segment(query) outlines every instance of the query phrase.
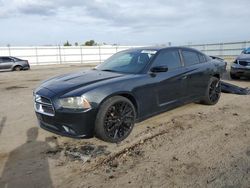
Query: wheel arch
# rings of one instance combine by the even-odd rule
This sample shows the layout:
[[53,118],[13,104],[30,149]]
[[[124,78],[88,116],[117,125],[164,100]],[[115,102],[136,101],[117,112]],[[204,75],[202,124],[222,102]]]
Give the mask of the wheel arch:
[[16,67],[21,67],[21,71],[23,68],[23,66],[19,64],[15,64],[12,68],[12,70],[15,70]]
[[104,98],[99,105],[99,107],[107,100],[112,97],[117,96],[121,96],[126,98],[130,101],[131,101],[135,108],[136,112],[136,117],[138,117],[139,111],[139,106],[137,101],[135,97],[132,93],[128,92],[118,92],[111,94]]

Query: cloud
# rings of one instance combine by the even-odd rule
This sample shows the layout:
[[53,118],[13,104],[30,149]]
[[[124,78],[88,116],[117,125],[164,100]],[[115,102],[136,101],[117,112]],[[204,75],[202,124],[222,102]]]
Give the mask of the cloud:
[[[76,0],[72,1],[66,0],[0,0],[0,19],[5,20],[15,19],[32,20],[40,21],[45,19],[48,23],[44,27],[53,26],[52,22],[63,27],[62,29],[70,25],[72,30],[78,31],[83,28],[88,31],[95,33],[99,36],[103,36],[100,31],[106,33],[110,32],[122,41],[131,41],[130,36],[134,40],[143,41],[142,37],[146,37],[145,42],[150,41],[157,41],[166,35],[167,41],[174,40],[178,41],[185,40],[194,41],[203,39],[225,40],[226,33],[223,37],[222,32],[231,32],[228,36],[235,36],[231,38],[239,38],[250,36],[245,34],[244,30],[236,30],[236,28],[245,28],[246,32],[250,30],[248,22],[250,15],[247,7],[250,7],[250,0],[235,1],[221,0],[183,0],[179,1],[173,0],[156,0],[152,1],[144,0],[139,0],[135,1],[129,0],[126,1],[122,0]],[[102,40],[109,39],[110,35],[106,34]]]
[[222,0],[218,1],[212,0],[211,1],[191,0],[173,1],[175,0],[134,1],[114,0],[74,0],[76,1],[61,0],[1,0],[1,6],[5,6],[1,10],[7,10],[1,13],[2,17],[10,16],[25,15],[56,16],[60,18],[61,15],[71,13],[73,9],[75,12],[75,17],[70,17],[69,21],[80,20],[85,21],[81,17],[85,16],[93,18],[97,20],[101,20],[107,24],[111,24],[115,26],[122,26],[138,28],[141,27],[157,27],[172,26],[176,24],[184,24],[189,22],[193,22],[197,20],[209,20],[225,18],[223,19],[231,18],[233,14],[236,18],[238,15],[249,14],[246,9],[247,5],[250,6],[250,1],[246,0],[242,0],[240,4],[239,2]]

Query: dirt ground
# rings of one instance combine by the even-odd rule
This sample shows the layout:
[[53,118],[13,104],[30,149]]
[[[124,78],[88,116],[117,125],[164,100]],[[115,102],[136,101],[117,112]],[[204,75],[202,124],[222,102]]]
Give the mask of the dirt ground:
[[[198,104],[189,104],[164,113],[137,124],[132,133],[124,142],[117,144],[111,144],[103,142],[95,138],[86,140],[77,140],[58,136],[38,128],[33,108],[32,90],[43,80],[56,75],[87,69],[80,65],[60,65],[55,66],[35,66],[30,71],[16,72],[0,72],[0,187],[107,187],[243,187],[250,188],[250,96],[244,96],[228,94],[222,94],[221,99],[216,106],[206,106]],[[225,80],[243,87],[250,87],[250,80],[232,81],[225,75]]]

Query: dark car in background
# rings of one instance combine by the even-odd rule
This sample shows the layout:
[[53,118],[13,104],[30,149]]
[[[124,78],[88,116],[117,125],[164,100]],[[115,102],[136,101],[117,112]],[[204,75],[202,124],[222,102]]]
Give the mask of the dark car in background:
[[250,48],[248,48],[242,51],[242,52],[235,60],[232,64],[231,66],[230,75],[232,79],[240,79],[240,77],[246,77],[250,78]]
[[34,106],[39,123],[42,128],[60,135],[78,138],[87,138],[95,136],[105,141],[112,142],[119,142],[125,139],[129,135],[133,128],[135,123],[146,119],[152,116],[190,102],[198,102],[209,105],[213,105],[217,103],[220,97],[221,88],[220,81],[221,76],[225,69],[225,63],[210,57],[197,50],[181,47],[157,48],[137,48],[119,52],[92,70],[78,72],[55,77],[43,82],[34,92]]
[[16,71],[25,70],[29,70],[30,68],[30,66],[27,60],[23,60],[15,57],[9,56],[0,56],[0,70],[9,70]]

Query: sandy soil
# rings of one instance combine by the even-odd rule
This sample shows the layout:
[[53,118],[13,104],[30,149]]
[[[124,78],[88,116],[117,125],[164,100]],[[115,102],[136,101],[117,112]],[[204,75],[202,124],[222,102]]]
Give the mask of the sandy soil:
[[[221,99],[216,106],[206,106],[198,104],[189,104],[159,115],[137,124],[132,133],[124,142],[117,144],[109,144],[96,139],[78,140],[61,137],[45,131],[37,127],[36,117],[33,110],[32,91],[41,81],[55,75],[86,69],[80,65],[49,66],[35,67],[30,71],[18,72],[0,72],[0,178],[0,187],[250,187],[250,96],[243,96],[227,94],[222,94]],[[232,81],[225,74],[225,79],[230,82],[245,87],[250,87],[250,80]]]

